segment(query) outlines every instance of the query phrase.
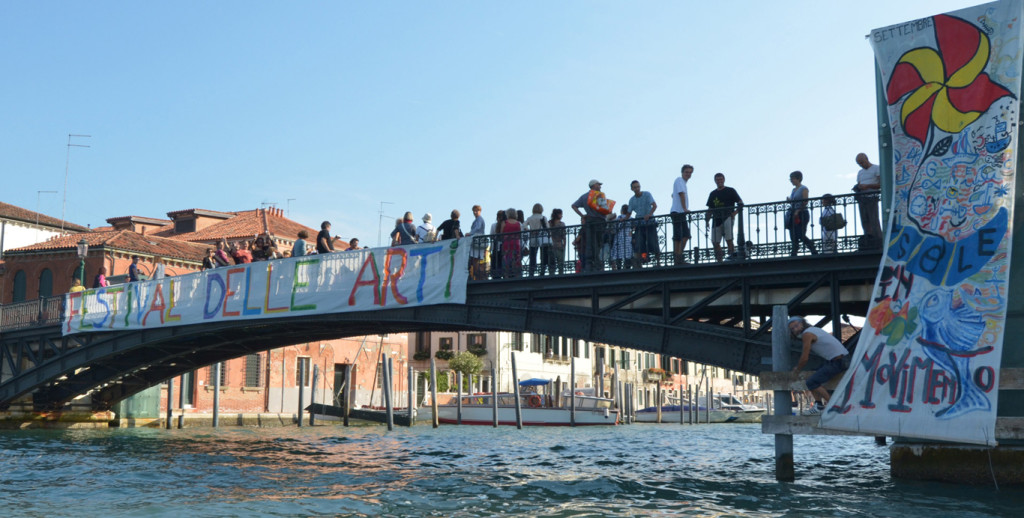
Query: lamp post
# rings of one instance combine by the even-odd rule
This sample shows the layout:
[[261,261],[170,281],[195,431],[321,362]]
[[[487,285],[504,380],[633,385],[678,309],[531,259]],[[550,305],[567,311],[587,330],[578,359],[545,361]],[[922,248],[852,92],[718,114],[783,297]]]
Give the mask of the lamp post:
[[86,240],[83,236],[77,245],[77,253],[80,260],[80,280],[83,286],[85,286],[85,259],[87,255],[89,246]]

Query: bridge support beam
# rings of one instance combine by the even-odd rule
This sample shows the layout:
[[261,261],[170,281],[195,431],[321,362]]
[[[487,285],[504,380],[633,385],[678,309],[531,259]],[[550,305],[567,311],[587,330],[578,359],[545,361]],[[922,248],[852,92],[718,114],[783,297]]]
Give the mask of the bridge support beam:
[[[772,327],[772,349],[773,371],[788,371],[791,367],[789,332],[787,322],[789,317],[787,307],[783,305],[773,306]],[[775,434],[775,465],[776,479],[780,481],[795,481],[795,474],[793,452],[793,436],[789,434]],[[774,415],[790,416],[792,410],[791,392],[786,390],[774,390]]]

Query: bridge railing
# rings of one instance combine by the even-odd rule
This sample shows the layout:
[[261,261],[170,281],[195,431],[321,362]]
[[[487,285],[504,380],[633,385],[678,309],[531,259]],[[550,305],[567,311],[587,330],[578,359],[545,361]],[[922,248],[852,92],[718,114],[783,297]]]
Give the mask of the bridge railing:
[[[480,263],[471,274],[472,280],[504,279],[553,274],[560,275],[580,272],[673,266],[680,260],[690,264],[710,263],[721,260],[730,261],[781,258],[793,255],[794,244],[785,223],[794,208],[792,202],[781,201],[742,206],[734,219],[733,239],[736,253],[730,255],[724,242],[720,256],[713,247],[713,215],[707,210],[690,212],[686,218],[691,237],[679,259],[674,256],[672,219],[670,215],[655,216],[646,222],[635,218],[602,222],[596,225],[567,225],[563,227],[479,236],[473,240],[472,254]],[[812,241],[816,253],[838,254],[879,248],[881,243],[865,242],[856,197],[871,197],[877,204],[878,192],[835,195],[829,212],[836,214],[846,225],[836,230],[826,230],[821,217],[827,212],[824,197],[810,198],[804,202],[810,218],[806,225],[806,236]],[[587,243],[598,248],[593,265],[587,265]],[[797,255],[807,255],[812,252],[800,245]],[[593,231],[596,237],[588,239],[587,231]],[[639,261],[633,258],[639,252]]]
[[29,301],[0,305],[0,332],[8,331],[37,326],[44,326],[57,324],[61,323],[63,296],[52,296]]

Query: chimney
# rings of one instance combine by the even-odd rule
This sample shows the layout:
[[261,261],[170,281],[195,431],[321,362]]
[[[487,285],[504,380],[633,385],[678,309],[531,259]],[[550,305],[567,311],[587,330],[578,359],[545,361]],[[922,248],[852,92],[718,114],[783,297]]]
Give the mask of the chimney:
[[141,225],[141,235],[144,236],[146,235],[146,229],[147,227],[143,225],[142,227]]

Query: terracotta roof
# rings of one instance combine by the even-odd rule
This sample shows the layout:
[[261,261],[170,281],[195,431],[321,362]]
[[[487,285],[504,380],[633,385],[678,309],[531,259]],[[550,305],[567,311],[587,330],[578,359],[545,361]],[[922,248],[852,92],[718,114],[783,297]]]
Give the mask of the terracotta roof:
[[193,208],[189,209],[185,209],[166,213],[168,217],[174,219],[175,216],[181,215],[192,214],[210,217],[230,218],[238,214],[234,212],[224,212],[205,209]]
[[[0,218],[5,218],[35,224],[37,220],[39,224],[59,229],[62,225],[60,219],[9,204],[0,202]],[[90,230],[86,227],[65,221],[63,225],[63,229],[75,232],[86,232]]]
[[84,238],[92,250],[96,248],[116,249],[122,251],[201,262],[206,254],[207,245],[186,242],[178,240],[144,235],[128,230],[118,230],[116,231],[94,232],[60,236],[44,242],[5,251],[5,255],[14,255],[50,251],[66,250],[75,251],[80,240]]
[[157,218],[153,218],[141,216],[122,216],[118,217],[109,218],[105,221],[113,225],[115,222],[128,221],[153,225],[166,226],[174,223],[170,220]]
[[300,230],[306,230],[312,238],[317,235],[318,231],[291,220],[283,216],[283,211],[276,209],[256,209],[237,212],[235,216],[221,222],[216,223],[196,232],[168,235],[169,238],[195,242],[200,241],[213,241],[221,239],[231,240],[248,239],[258,234],[267,233],[276,238],[295,241]]

